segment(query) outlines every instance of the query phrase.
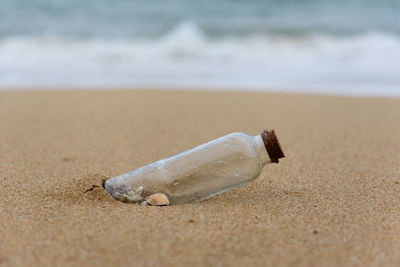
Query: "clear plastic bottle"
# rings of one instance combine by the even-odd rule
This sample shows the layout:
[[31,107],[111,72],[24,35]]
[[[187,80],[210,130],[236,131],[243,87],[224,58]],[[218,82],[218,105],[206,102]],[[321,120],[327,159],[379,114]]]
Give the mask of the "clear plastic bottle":
[[247,183],[253,180],[259,176],[264,166],[269,163],[278,163],[280,158],[285,157],[273,130],[269,131],[265,130],[262,134],[253,136],[240,132],[235,132],[203,144],[170,157],[155,162],[105,181],[103,187],[117,200],[128,202],[142,202],[147,196],[157,193],[164,193],[168,198],[170,204],[180,204],[195,201],[199,201]]

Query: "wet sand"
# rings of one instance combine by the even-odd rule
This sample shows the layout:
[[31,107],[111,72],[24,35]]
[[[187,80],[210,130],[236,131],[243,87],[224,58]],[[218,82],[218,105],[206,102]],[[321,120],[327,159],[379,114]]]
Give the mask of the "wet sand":
[[[202,266],[276,265],[330,266],[359,265],[370,266],[397,265],[400,261],[400,99],[354,98],[282,94],[208,92],[150,91],[24,91],[20,92],[0,92],[0,266],[11,266],[177,266]],[[257,134],[266,128],[274,128],[287,157],[277,164],[267,166],[257,180],[247,185],[199,203],[162,207],[139,206],[115,201],[100,187],[102,178],[111,177],[235,131]]]

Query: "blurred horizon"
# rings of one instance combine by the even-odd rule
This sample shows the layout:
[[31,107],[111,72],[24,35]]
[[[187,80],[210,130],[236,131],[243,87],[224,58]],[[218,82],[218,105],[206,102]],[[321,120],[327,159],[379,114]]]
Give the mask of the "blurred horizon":
[[180,0],[164,1],[96,0],[1,0],[0,5],[0,88],[37,87],[106,87],[127,86],[135,88],[145,87],[216,88],[244,88],[279,91],[290,91],[366,95],[400,95],[400,1],[391,0],[340,0],[336,1],[318,0],[255,0],[249,1],[227,0],[210,1]]

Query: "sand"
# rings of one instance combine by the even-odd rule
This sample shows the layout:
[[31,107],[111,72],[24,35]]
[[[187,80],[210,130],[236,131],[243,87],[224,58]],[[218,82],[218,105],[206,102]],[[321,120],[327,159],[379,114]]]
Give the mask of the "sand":
[[[183,266],[267,266],[332,266],[359,265],[369,266],[398,265],[400,261],[400,99],[370,99],[282,94],[212,92],[146,91],[25,91],[21,92],[0,92],[0,266]],[[278,164],[268,165],[257,180],[247,185],[199,203],[162,207],[143,206],[116,202],[100,186],[102,178],[111,177],[235,131],[256,134],[274,127],[287,157]]]

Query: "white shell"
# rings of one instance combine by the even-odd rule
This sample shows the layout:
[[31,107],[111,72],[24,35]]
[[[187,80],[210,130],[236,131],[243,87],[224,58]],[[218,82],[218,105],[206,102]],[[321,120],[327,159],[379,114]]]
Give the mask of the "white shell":
[[146,201],[148,205],[157,206],[162,206],[169,205],[169,201],[168,197],[164,194],[160,193],[155,193],[157,194],[153,194],[146,197],[145,200]]

